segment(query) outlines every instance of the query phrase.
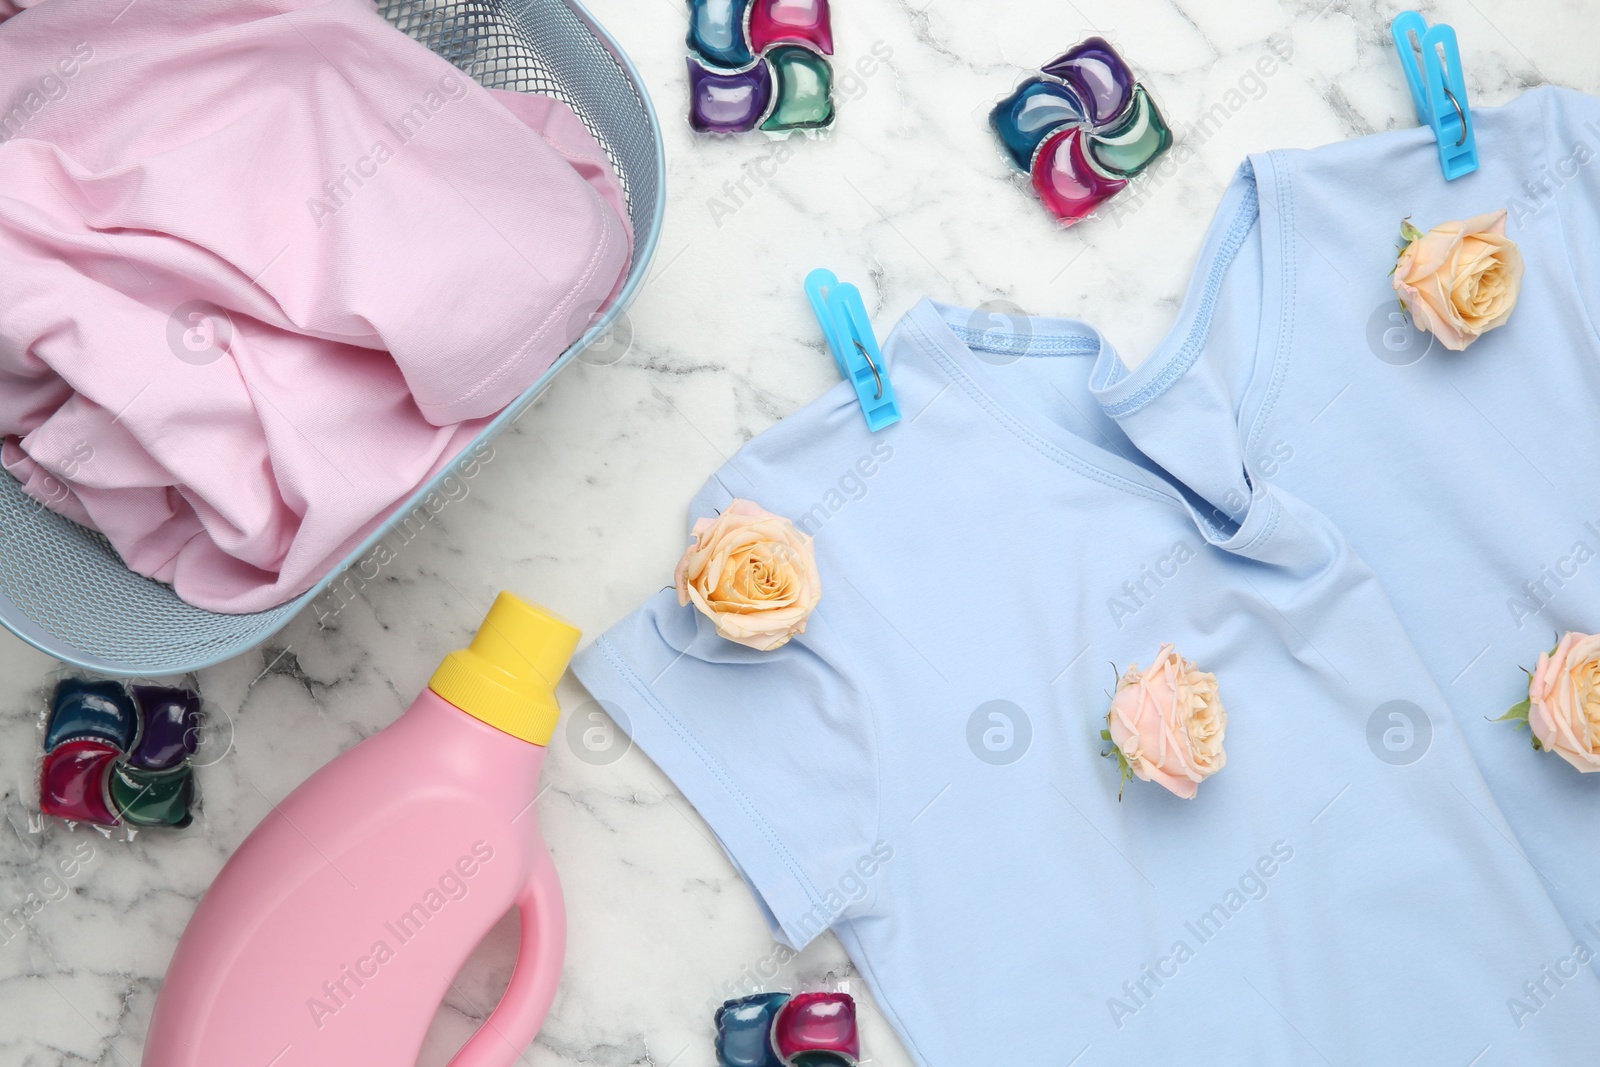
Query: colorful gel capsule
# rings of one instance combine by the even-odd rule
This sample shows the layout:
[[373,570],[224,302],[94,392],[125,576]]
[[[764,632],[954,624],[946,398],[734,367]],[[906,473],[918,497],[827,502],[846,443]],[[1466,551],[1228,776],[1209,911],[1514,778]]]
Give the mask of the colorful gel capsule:
[[1127,115],[1112,128],[1091,134],[1087,139],[1087,159],[1097,172],[1105,177],[1127,179],[1140,173],[1171,146],[1172,136],[1159,111],[1142,86],[1136,86],[1132,104]]
[[812,1051],[798,1054],[791,1059],[786,1067],[854,1067],[854,1062],[836,1053],[819,1051]]
[[723,67],[744,67],[756,58],[745,38],[744,19],[748,0],[689,0],[690,16],[687,43],[691,49],[713,65]]
[[761,124],[761,129],[773,132],[824,128],[832,122],[834,114],[831,86],[831,70],[827,61],[808,49],[796,46],[783,46],[772,49],[766,56],[766,62],[771,65],[776,85],[775,102],[770,115]]
[[808,1053],[826,1053],[841,1058],[847,1067],[854,1067],[860,1056],[860,1045],[853,998],[844,993],[812,992],[797,994],[779,1009],[771,1030],[771,1046],[786,1066],[797,1067],[801,1061],[797,1058]]
[[766,112],[772,93],[772,77],[766,62],[758,63],[748,71],[725,73],[709,70],[690,57],[688,63],[690,90],[690,123],[696,131],[712,133],[735,133],[753,130]]
[[1048,209],[1060,220],[1070,225],[1084,218],[1098,206],[1126,186],[1126,181],[1102,176],[1090,166],[1083,153],[1083,131],[1076,127],[1068,127],[1053,135],[1044,143],[1035,159],[1031,177],[1033,186]]
[[54,690],[45,741],[46,750],[51,751],[64,742],[76,738],[97,738],[125,751],[133,744],[137,730],[137,715],[132,701],[121,684],[114,681],[94,681],[70,677],[60,681]]
[[130,757],[130,763],[137,768],[156,771],[168,770],[193,755],[197,745],[200,725],[200,699],[196,692],[181,688],[136,685],[132,687],[134,700],[140,711],[142,726],[137,747]]
[[1019,171],[1028,172],[1037,147],[1054,131],[1064,125],[1083,122],[1083,107],[1071,91],[1059,83],[1035,77],[1022,83],[1013,94],[1002,101],[990,112],[989,122],[1008,156]]
[[1043,67],[1043,73],[1066,83],[1084,104],[1086,116],[1092,125],[1102,126],[1121,116],[1129,105],[1134,87],[1134,77],[1122,58],[1103,38],[1097,36],[1086,39]]
[[762,993],[727,1001],[717,1011],[715,1017],[716,1034],[715,1049],[719,1067],[783,1067],[772,1048],[769,1037],[773,1021],[779,1010],[790,998],[787,993]]
[[108,803],[106,781],[109,768],[121,753],[98,740],[80,739],[67,742],[45,755],[41,772],[40,809],[43,814],[79,821],[86,821],[106,826],[116,826],[119,820]]
[[165,772],[151,772],[120,763],[112,771],[109,783],[109,792],[112,805],[127,823],[139,826],[185,827],[192,821],[191,808],[194,795],[193,775],[187,764]]
[[757,54],[765,52],[772,45],[786,42],[809,45],[825,55],[833,54],[829,0],[754,0],[750,12],[749,30],[752,50]]

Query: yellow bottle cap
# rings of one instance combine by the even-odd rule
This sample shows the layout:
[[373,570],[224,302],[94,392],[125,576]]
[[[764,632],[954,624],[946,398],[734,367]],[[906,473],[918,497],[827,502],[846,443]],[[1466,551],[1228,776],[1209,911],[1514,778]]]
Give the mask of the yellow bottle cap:
[[548,744],[560,714],[554,690],[577,647],[582,631],[557,615],[507,592],[500,592],[469,647],[449,653],[434,674],[428,686],[437,695],[468,714],[519,739],[541,746]]

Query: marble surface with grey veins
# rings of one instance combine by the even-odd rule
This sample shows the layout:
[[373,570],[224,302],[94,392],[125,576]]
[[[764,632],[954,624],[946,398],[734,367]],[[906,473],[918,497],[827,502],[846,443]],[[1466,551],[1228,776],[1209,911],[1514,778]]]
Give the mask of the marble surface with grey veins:
[[[686,129],[681,0],[593,0],[591,8],[640,66],[666,125],[669,209],[652,276],[608,349],[572,367],[504,438],[463,499],[451,504],[326,626],[308,611],[266,646],[199,676],[215,716],[200,772],[205,814],[190,831],[125,840],[34,828],[29,811],[38,707],[55,662],[0,634],[0,779],[6,822],[0,842],[0,910],[29,917],[0,930],[0,1067],[136,1064],[164,967],[201,894],[243,836],[287,793],[330,758],[391,722],[423,686],[441,655],[465,641],[499,588],[547,602],[594,636],[668,581],[685,539],[686,501],[730,452],[823,392],[836,378],[800,286],[806,271],[825,265],[860,285],[881,334],[923,295],[971,307],[990,300],[1093,321],[1135,362],[1171,324],[1220,190],[1248,151],[1325,143],[1415,124],[1387,25],[1399,7],[1335,0],[844,0],[833,7],[842,79],[840,122],[825,140],[696,142]],[[537,807],[570,901],[570,950],[554,1011],[523,1063],[703,1067],[711,1062],[711,1013],[731,981],[766,970],[773,984],[845,983],[861,997],[865,1045],[874,1067],[912,1064],[837,942],[828,935],[794,958],[777,949],[752,897],[698,815],[653,764],[623,743],[598,753],[557,732]],[[1059,230],[1008,172],[984,122],[988,108],[1027,70],[1095,31],[1126,52],[1174,125],[1180,149],[1110,217]],[[1458,28],[1472,103],[1496,106],[1543,82],[1599,92],[1600,7],[1582,0],[1442,0],[1426,14]],[[480,1020],[509,972],[515,933],[508,920],[481,946],[439,1011],[419,1063],[442,1066]],[[569,676],[560,691],[569,716],[584,714],[587,695]]]

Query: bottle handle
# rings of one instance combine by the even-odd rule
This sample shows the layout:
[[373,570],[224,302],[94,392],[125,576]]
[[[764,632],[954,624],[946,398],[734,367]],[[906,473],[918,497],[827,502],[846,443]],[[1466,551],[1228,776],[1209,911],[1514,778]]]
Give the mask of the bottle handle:
[[506,1067],[517,1062],[534,1039],[554,999],[564,961],[566,937],[564,901],[554,865],[544,847],[534,847],[534,865],[515,902],[521,923],[519,953],[508,985],[498,1004],[451,1061],[448,1067]]

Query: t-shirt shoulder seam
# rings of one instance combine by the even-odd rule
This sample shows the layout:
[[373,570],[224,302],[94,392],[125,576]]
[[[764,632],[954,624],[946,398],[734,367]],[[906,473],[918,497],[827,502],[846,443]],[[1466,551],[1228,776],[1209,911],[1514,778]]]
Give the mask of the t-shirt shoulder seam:
[[[1253,367],[1252,375],[1266,371],[1267,380],[1260,406],[1241,436],[1247,454],[1252,454],[1259,434],[1268,423],[1274,411],[1288,373],[1294,320],[1297,307],[1297,275],[1294,242],[1297,230],[1294,221],[1294,193],[1291,176],[1283,164],[1281,153],[1272,151],[1264,156],[1272,170],[1271,193],[1278,216],[1278,267],[1282,289],[1277,302],[1277,328],[1269,368]],[[1252,383],[1246,387],[1245,396],[1250,394]]]
[[1199,308],[1183,342],[1152,379],[1134,393],[1105,408],[1107,416],[1118,419],[1134,414],[1159,398],[1192,367],[1202,352],[1213,321],[1215,304],[1223,279],[1254,223],[1258,213],[1258,195],[1253,181],[1248,194],[1242,198],[1229,224],[1228,231],[1211,262],[1206,266],[1207,273]]

